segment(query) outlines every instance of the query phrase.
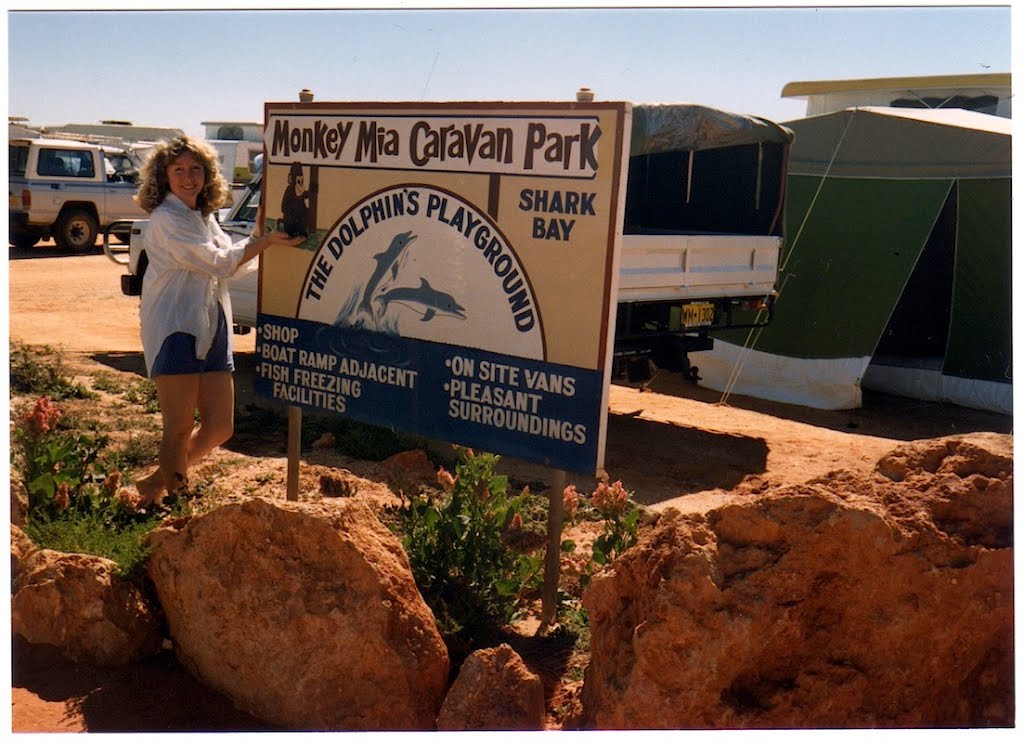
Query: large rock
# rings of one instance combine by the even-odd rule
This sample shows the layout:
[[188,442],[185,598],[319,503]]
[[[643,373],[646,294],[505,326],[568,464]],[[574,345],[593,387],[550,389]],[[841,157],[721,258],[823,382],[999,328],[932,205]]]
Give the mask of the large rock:
[[136,585],[118,576],[115,563],[102,557],[43,549],[30,552],[21,564],[12,603],[12,630],[30,643],[54,646],[69,660],[103,666],[116,666],[135,662],[156,652],[162,640],[155,609]]
[[583,598],[591,621],[591,663],[586,672],[583,695],[584,726],[598,728],[968,727],[1014,725],[1013,630],[1012,480],[1007,462],[1008,437],[974,449],[945,440],[907,445],[883,460],[878,473],[836,473],[806,485],[775,490],[744,504],[735,502],[704,514],[665,517],[654,532],[594,580]]
[[381,469],[391,487],[397,492],[415,494],[420,492],[425,484],[431,486],[437,486],[437,467],[429,459],[423,449],[414,449],[395,454],[381,462]]
[[12,523],[10,527],[11,557],[11,577],[12,587],[16,588],[20,579],[27,567],[27,560],[37,549],[35,545],[19,526]]
[[12,468],[10,474],[10,516],[11,524],[23,528],[27,526],[28,500],[28,494],[21,476]]
[[459,674],[444,702],[437,723],[437,729],[447,731],[518,730],[545,730],[546,714],[543,684],[539,676],[529,670],[522,659],[510,645],[502,644],[497,647],[478,650],[468,656],[460,669]]
[[178,657],[197,678],[233,699],[238,706],[264,720],[293,730],[432,730],[447,687],[450,660],[431,613],[418,592],[403,547],[364,504],[349,500],[312,504],[271,503],[256,499],[223,507],[179,526],[169,525],[152,533],[149,570],[166,614]]

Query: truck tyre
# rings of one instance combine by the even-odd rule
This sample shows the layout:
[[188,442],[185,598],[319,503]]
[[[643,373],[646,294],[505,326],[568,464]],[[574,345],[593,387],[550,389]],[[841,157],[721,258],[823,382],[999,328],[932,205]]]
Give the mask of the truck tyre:
[[63,213],[57,223],[54,236],[57,246],[63,249],[74,250],[90,250],[94,247],[98,233],[98,225],[96,219],[88,211],[81,209],[73,209]]
[[16,249],[23,250],[31,249],[42,237],[41,233],[30,231],[22,231],[18,232],[11,232],[9,236],[9,241]]

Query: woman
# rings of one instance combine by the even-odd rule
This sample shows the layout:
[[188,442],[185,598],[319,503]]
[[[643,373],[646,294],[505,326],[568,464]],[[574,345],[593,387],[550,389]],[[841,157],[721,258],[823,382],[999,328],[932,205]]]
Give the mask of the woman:
[[233,433],[234,391],[231,333],[232,315],[226,281],[245,263],[273,244],[298,245],[304,238],[291,238],[279,231],[256,237],[262,223],[259,218],[253,237],[236,244],[222,231],[212,214],[230,202],[230,189],[220,173],[216,151],[206,143],[186,136],[159,143],[141,170],[142,181],[135,201],[150,214],[144,245],[149,261],[143,284],[140,311],[141,332],[148,375],[155,381],[163,424],[158,470],[137,483],[142,507],[160,501],[165,492],[174,497],[187,491],[187,469],[217,446],[227,441]]

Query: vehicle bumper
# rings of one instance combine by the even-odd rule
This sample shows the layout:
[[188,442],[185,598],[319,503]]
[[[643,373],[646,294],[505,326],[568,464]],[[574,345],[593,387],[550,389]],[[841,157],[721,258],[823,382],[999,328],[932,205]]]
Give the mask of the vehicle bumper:
[[29,232],[43,234],[47,232],[49,225],[34,223],[29,222],[29,211],[9,209],[9,227],[10,231]]

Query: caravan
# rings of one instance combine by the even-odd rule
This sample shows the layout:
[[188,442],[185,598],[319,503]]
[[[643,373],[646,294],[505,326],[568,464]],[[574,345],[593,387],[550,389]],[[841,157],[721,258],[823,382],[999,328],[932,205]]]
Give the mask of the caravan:
[[256,163],[263,150],[262,135],[262,126],[256,122],[214,121],[206,121],[201,123],[205,128],[205,139],[217,150],[220,160],[221,172],[236,190],[242,189],[258,171]]

